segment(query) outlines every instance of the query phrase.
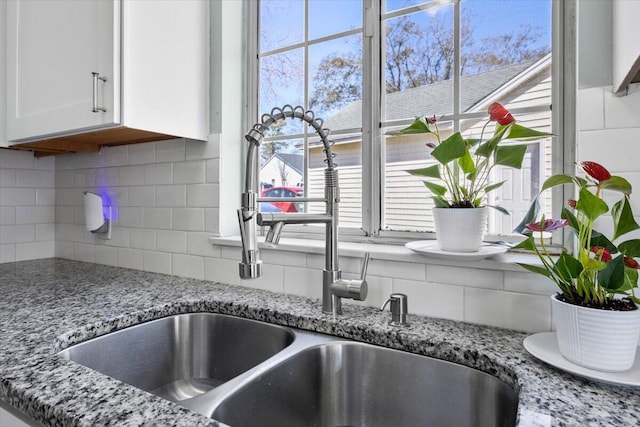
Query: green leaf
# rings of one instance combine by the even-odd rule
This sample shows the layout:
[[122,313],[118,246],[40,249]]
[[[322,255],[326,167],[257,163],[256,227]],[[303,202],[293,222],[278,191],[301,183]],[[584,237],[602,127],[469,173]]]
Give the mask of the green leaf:
[[569,227],[573,229],[576,233],[579,229],[579,223],[577,219],[570,210],[569,210],[565,207],[563,207],[561,211],[561,218],[567,220],[569,224]]
[[612,210],[614,229],[613,239],[614,241],[619,237],[631,231],[637,230],[640,226],[636,222],[634,218],[631,206],[627,197],[625,197],[613,205]]
[[533,236],[529,235],[526,239],[522,241],[513,248],[516,249],[521,249],[525,250],[534,251],[536,248],[535,240],[534,240]]
[[433,133],[430,128],[428,122],[428,118],[424,117],[417,117],[411,125],[406,128],[396,131],[388,132],[389,135],[414,134]]
[[540,206],[538,196],[532,202],[527,212],[519,224],[514,228],[513,232],[515,233],[522,234],[525,229],[527,225],[535,221],[537,217],[539,210]]
[[638,277],[639,275],[638,270],[630,268],[625,268],[625,282],[623,288],[624,291],[629,290],[634,288],[637,287],[638,281]]
[[554,270],[559,277],[564,281],[570,283],[572,279],[577,277],[583,271],[583,267],[579,260],[570,255],[566,252],[563,252],[558,259],[554,267]]
[[477,147],[475,154],[484,157],[489,157],[493,154],[502,138],[507,130],[508,130],[509,126],[504,127],[499,127],[491,138]]
[[462,136],[458,131],[443,141],[432,151],[431,155],[443,165],[448,163],[465,155],[468,150]]
[[438,196],[442,197],[446,194],[447,190],[447,188],[443,186],[428,181],[424,181],[423,184],[435,195],[433,196]]
[[434,196],[432,198],[434,202],[435,207],[442,208],[450,208],[450,204],[449,203],[445,198],[441,197]]
[[539,131],[522,126],[516,123],[512,123],[509,134],[504,138],[512,140],[517,139],[522,140],[531,139],[536,139],[553,136],[553,134],[548,133]]
[[466,149],[466,151],[464,155],[458,159],[458,162],[462,170],[465,174],[469,174],[474,172],[476,171],[476,167],[474,163],[471,155],[468,149]]
[[619,244],[618,249],[621,253],[629,257],[635,258],[636,257],[640,257],[640,239],[632,239]]
[[623,256],[618,256],[607,263],[605,268],[598,273],[598,283],[604,288],[610,290],[616,290],[623,286],[625,281],[625,268],[623,258]]
[[439,165],[435,164],[434,165],[424,168],[409,170],[404,171],[415,176],[423,177],[427,177],[441,179],[440,170]]
[[[600,246],[604,247],[612,254],[618,253],[618,248],[603,234],[593,230],[592,233],[592,237],[590,243],[590,247],[596,246]],[[589,249],[591,248],[586,248]]]
[[516,264],[534,273],[542,275],[546,277],[551,278],[552,277],[552,273],[546,269],[542,267],[534,265],[526,264],[522,263],[518,263]]
[[630,195],[632,191],[632,187],[630,183],[625,179],[621,177],[617,176],[611,176],[610,179],[601,182],[599,186],[603,189],[620,192],[626,195]]
[[607,205],[603,200],[596,196],[590,191],[586,188],[581,188],[579,195],[579,199],[576,205],[576,209],[582,212],[588,219],[592,221],[608,211],[609,209]]
[[494,184],[488,185],[484,188],[485,193],[487,193],[501,187],[506,181],[506,180]]
[[542,187],[541,192],[552,187],[565,184],[575,184],[574,177],[569,175],[559,174],[558,175],[554,175],[550,177],[544,182]]
[[506,146],[501,146],[497,147],[495,157],[495,164],[502,165],[518,169],[520,169],[522,165],[526,151],[527,147],[526,145],[510,145]]
[[490,208],[494,209],[501,213],[505,215],[510,215],[510,212],[506,209],[503,207],[495,205],[487,205],[489,204],[485,205]]

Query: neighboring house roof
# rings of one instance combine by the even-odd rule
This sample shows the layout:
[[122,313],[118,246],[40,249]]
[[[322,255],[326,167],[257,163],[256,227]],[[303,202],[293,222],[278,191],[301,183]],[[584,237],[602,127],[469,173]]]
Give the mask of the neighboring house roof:
[[[386,94],[386,120],[394,120],[411,118],[417,115],[429,115],[434,114],[438,116],[452,112],[453,86],[453,80],[446,80],[423,86]],[[477,104],[486,102],[488,98],[496,98],[492,95],[501,92],[501,88],[509,86],[510,82],[519,80],[522,75],[530,75],[533,71],[541,69],[551,64],[546,55],[543,59],[533,62],[518,64],[481,73],[462,77],[460,81],[461,111],[466,112],[473,109]],[[358,100],[351,103],[327,120],[324,125],[330,129],[348,129],[361,127],[361,115],[362,101]]]
[[289,153],[276,153],[263,165],[265,165],[275,159],[279,159],[286,165],[292,168],[296,172],[300,175],[303,175],[304,165],[304,160],[303,155],[299,154]]

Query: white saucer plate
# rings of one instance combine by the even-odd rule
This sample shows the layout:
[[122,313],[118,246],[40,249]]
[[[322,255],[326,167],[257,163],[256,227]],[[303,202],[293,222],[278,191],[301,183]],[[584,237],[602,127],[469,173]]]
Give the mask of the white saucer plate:
[[477,252],[457,252],[445,251],[438,248],[437,240],[422,240],[420,241],[414,241],[406,243],[405,247],[417,253],[434,258],[447,259],[454,259],[466,261],[479,260],[499,254],[505,253],[508,248],[503,246],[489,245],[481,246]]
[[535,357],[553,366],[570,373],[594,380],[619,385],[640,386],[640,351],[636,351],[636,359],[631,369],[623,372],[603,372],[590,369],[580,366],[569,361],[560,353],[555,332],[547,332],[532,335],[527,337],[523,343],[526,350]]

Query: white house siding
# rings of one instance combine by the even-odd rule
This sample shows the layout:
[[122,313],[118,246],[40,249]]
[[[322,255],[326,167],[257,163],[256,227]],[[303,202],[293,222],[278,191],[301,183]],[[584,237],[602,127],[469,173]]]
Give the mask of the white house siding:
[[[263,183],[273,184],[275,186],[289,186],[294,187],[303,182],[303,178],[300,173],[286,164],[280,159],[274,156],[263,166],[260,172],[260,181]],[[286,181],[282,181],[281,167],[284,167]]]

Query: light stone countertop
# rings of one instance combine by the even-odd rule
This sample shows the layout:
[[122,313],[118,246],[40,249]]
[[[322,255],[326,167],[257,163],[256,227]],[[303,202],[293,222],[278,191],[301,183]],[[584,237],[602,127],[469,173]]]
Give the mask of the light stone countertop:
[[549,367],[528,354],[522,346],[523,333],[459,322],[409,315],[410,327],[395,328],[388,325],[389,314],[376,309],[344,304],[344,316],[337,317],[321,314],[320,301],[247,288],[59,259],[0,264],[0,399],[45,425],[60,426],[136,426],[140,425],[215,426],[216,422],[172,403],[57,356],[58,351],[78,342],[122,328],[169,315],[190,312],[219,312],[328,334],[431,356],[470,366],[500,378],[519,391],[518,422],[520,426],[640,426],[640,388],[611,386],[583,379]]

